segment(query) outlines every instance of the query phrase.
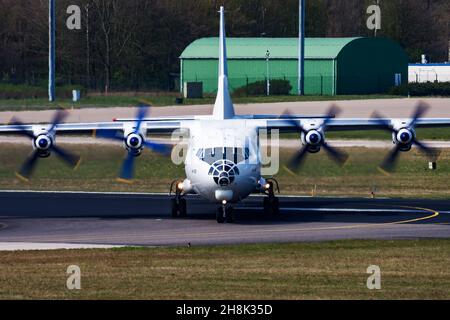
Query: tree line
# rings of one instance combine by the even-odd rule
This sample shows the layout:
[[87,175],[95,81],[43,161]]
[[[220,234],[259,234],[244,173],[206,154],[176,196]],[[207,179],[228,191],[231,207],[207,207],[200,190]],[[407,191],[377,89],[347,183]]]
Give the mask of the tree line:
[[[57,0],[57,84],[77,84],[93,90],[172,90],[179,73],[179,56],[186,46],[197,38],[218,35],[218,7],[225,4],[227,15],[227,31],[229,36],[242,37],[296,37],[298,33],[298,0],[80,0]],[[0,82],[45,85],[47,80],[48,30],[48,0],[0,0]],[[432,61],[447,61],[449,56],[450,4],[449,0],[379,0],[382,18],[382,29],[377,32],[377,36],[388,37],[397,41],[405,48],[412,62],[418,62],[422,53],[427,53]],[[378,0],[306,0],[306,36],[313,37],[375,36],[366,26],[367,15],[366,8]],[[81,9],[82,29],[70,30],[66,27],[67,9],[69,5],[78,5]]]

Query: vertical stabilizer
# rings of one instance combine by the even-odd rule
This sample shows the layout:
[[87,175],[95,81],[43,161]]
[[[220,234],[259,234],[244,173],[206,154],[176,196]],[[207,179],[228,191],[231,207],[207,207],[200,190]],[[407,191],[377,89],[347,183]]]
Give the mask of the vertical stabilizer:
[[213,118],[217,120],[232,119],[235,115],[234,108],[229,91],[228,86],[228,73],[227,58],[226,41],[225,26],[224,7],[220,7],[220,34],[219,65],[218,88],[216,100],[213,113]]

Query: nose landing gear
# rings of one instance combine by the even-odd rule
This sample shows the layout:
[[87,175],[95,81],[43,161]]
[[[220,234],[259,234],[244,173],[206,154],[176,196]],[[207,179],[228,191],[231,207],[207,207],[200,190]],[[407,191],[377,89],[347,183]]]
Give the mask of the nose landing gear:
[[274,188],[275,183],[279,194],[279,188],[278,183],[275,179],[271,179],[267,181],[267,184],[265,194],[268,196],[263,199],[264,214],[269,215],[275,216],[279,214],[279,199],[275,195]]
[[226,222],[229,223],[233,223],[234,219],[233,218],[233,209],[232,207],[228,205],[226,201],[224,201],[222,205],[222,206],[217,209],[216,217],[217,223],[222,224]]

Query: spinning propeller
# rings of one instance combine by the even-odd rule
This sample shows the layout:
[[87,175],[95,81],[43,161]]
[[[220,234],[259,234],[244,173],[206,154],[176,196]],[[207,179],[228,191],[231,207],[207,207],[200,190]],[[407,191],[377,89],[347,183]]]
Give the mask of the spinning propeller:
[[[51,126],[48,128],[40,128],[43,126],[33,126],[31,130],[29,130],[30,126],[27,126],[15,117],[11,120],[10,125],[18,127],[18,133],[30,138],[32,141],[34,150],[22,166],[19,172],[15,175],[22,180],[28,181],[32,174],[39,158],[47,158],[54,152],[59,157],[68,165],[76,169],[79,165],[81,161],[80,156],[71,153],[57,146],[55,142],[56,128],[68,115],[68,112],[63,110],[58,110],[52,120]],[[39,128],[39,130],[35,130],[34,128]]]
[[429,107],[426,103],[420,102],[413,114],[411,123],[401,122],[403,123],[393,124],[381,116],[376,112],[373,113],[372,117],[376,119],[381,127],[388,132],[392,133],[393,141],[396,146],[388,155],[379,167],[382,172],[392,172],[394,169],[398,159],[400,152],[408,152],[414,144],[416,146],[434,162],[440,155],[440,150],[431,148],[416,139],[415,127],[422,116],[428,111]]
[[128,153],[122,165],[120,172],[119,181],[129,183],[133,179],[135,163],[135,158],[139,156],[145,148],[147,148],[158,153],[166,155],[170,153],[170,148],[166,145],[153,142],[146,140],[146,128],[143,128],[143,124],[150,108],[144,105],[140,105],[138,110],[137,119],[135,123],[127,133],[127,131],[119,133],[117,130],[100,130],[96,132],[96,136],[101,138],[119,141],[123,142]]
[[[299,122],[292,119],[285,120],[298,131],[300,133],[303,146],[288,164],[288,169],[295,171],[301,166],[305,158],[308,153],[318,153],[322,147],[326,151],[329,156],[341,166],[345,164],[349,157],[346,153],[337,149],[325,142],[325,132],[327,129],[330,121],[340,113],[340,109],[336,105],[332,105],[328,111],[325,118],[318,128],[313,127],[307,128],[297,123]],[[282,119],[292,117],[289,112],[285,112]]]

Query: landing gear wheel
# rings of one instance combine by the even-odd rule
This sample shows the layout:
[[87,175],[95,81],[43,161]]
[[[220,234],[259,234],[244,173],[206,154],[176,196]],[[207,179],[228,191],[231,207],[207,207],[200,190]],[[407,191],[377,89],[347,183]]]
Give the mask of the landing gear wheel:
[[187,204],[186,199],[180,199],[179,206],[179,216],[183,218],[187,217]]
[[177,202],[177,199],[171,199],[171,216],[174,218],[179,217],[186,217],[187,215],[187,206],[186,199],[179,199]]
[[266,196],[263,200],[263,204],[264,212],[265,215],[270,216],[272,213],[272,208],[270,204],[270,199],[267,197]]
[[273,215],[274,216],[278,215],[279,213],[279,199],[276,197],[265,197],[263,200],[264,213],[269,216]]
[[221,224],[225,223],[225,219],[223,210],[225,210],[221,207],[219,207],[217,211],[216,216],[217,223]]
[[171,185],[170,188],[169,195],[172,195],[172,192],[175,186],[175,195],[173,199],[171,199],[171,216],[174,218],[178,217],[178,216],[183,218],[187,216],[187,205],[185,197],[184,199],[183,186],[183,182],[178,182],[177,184],[177,180],[174,180]]
[[276,216],[279,215],[279,198],[275,197],[272,200],[272,214]]
[[232,223],[234,222],[233,213],[233,207],[232,209],[231,207],[226,209],[226,216],[225,218],[227,223]]
[[268,187],[266,191],[265,192],[267,196],[263,200],[264,213],[269,216],[275,216],[279,214],[279,199],[275,196],[274,185],[278,186],[277,187],[278,193],[280,192],[277,180],[271,179],[269,180],[268,181]]
[[174,219],[175,218],[178,216],[179,209],[179,206],[176,200],[177,199],[171,199],[171,215]]

